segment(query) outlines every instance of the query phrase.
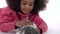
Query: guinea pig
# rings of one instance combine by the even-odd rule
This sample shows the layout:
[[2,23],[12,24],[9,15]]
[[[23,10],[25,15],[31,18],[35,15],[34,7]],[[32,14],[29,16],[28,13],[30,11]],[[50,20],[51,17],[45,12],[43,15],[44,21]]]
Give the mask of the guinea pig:
[[27,25],[22,27],[17,30],[19,31],[15,34],[40,34],[40,31],[35,24],[31,25]]

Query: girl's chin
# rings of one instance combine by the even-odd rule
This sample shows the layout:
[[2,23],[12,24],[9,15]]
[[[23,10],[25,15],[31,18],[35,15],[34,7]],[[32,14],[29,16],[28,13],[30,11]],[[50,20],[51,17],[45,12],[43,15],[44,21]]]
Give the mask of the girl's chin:
[[27,14],[29,13],[25,13],[23,14]]
[[31,13],[29,12],[22,12],[25,14]]

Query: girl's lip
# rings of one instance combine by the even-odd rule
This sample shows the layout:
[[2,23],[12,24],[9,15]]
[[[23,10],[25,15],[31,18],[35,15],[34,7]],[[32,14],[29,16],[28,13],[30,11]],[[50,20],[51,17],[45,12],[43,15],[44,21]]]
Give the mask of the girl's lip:
[[30,13],[27,11],[22,11],[25,13]]
[[28,13],[30,11],[22,11]]
[[23,10],[27,12],[30,10]]

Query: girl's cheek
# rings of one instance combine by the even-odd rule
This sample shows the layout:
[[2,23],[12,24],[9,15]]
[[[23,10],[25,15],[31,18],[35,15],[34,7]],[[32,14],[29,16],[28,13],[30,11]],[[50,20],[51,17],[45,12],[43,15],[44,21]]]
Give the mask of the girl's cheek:
[[33,10],[33,7],[31,7],[30,10]]
[[23,4],[22,6],[21,4],[21,10],[25,9],[24,8]]

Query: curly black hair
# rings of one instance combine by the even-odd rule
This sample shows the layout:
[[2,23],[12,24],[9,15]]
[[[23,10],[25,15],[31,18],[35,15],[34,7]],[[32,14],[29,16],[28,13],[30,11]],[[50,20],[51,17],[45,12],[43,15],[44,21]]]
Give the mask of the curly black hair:
[[[49,1],[45,0],[35,0],[34,7],[32,11],[31,12],[32,14],[36,14],[40,11],[45,9],[43,8],[46,8],[46,3]],[[20,10],[20,0],[6,0],[6,1],[8,5],[11,9],[16,11],[17,12],[18,11],[23,12],[21,11]]]

